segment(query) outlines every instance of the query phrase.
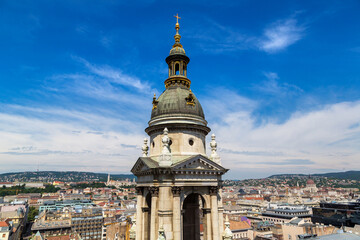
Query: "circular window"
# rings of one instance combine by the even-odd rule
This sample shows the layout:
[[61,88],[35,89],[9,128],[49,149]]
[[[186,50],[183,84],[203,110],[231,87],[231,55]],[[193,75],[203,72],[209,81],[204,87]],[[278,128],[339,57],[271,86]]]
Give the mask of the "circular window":
[[169,142],[169,146],[173,145],[172,144],[172,140],[170,138]]
[[189,145],[192,146],[193,146],[194,142],[193,139],[190,139],[189,141]]

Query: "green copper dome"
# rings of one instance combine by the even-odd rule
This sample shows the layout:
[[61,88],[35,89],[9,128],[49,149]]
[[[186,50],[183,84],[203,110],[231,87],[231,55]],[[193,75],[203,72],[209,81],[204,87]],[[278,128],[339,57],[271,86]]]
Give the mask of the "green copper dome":
[[179,86],[174,86],[168,88],[161,94],[157,100],[156,108],[155,105],[152,111],[151,119],[162,116],[176,115],[181,114],[188,115],[192,115],[195,117],[200,117],[203,119],[205,118],[204,113],[202,107],[200,103],[191,90],[185,87]]

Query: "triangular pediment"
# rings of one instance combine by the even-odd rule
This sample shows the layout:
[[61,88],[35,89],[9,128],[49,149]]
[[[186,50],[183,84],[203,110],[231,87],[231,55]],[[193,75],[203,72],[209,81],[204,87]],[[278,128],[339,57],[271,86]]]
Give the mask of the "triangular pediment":
[[143,172],[145,172],[153,168],[159,167],[156,165],[159,165],[155,161],[148,157],[140,157],[136,162],[131,170],[131,172],[135,175],[139,174]]
[[173,171],[174,170],[199,170],[222,171],[226,172],[227,170],[220,165],[216,163],[208,158],[202,155],[196,155],[176,164],[177,165],[172,166]]

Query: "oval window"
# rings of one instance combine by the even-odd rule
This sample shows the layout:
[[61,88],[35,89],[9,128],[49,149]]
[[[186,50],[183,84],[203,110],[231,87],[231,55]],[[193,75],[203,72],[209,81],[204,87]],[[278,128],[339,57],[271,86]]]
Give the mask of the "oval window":
[[193,146],[194,142],[193,139],[190,139],[189,141],[189,145],[192,146]]

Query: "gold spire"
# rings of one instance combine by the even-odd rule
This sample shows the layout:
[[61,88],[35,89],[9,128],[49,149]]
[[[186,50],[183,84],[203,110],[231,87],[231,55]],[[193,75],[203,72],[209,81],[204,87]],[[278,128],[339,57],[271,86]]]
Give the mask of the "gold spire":
[[182,18],[178,16],[178,14],[175,16],[174,16],[177,20],[175,28],[176,29],[176,33],[174,37],[175,39],[175,45],[174,43],[173,47],[181,47],[182,49],[182,46],[180,42],[181,36],[179,33],[180,26],[178,21],[180,21],[178,20]]

